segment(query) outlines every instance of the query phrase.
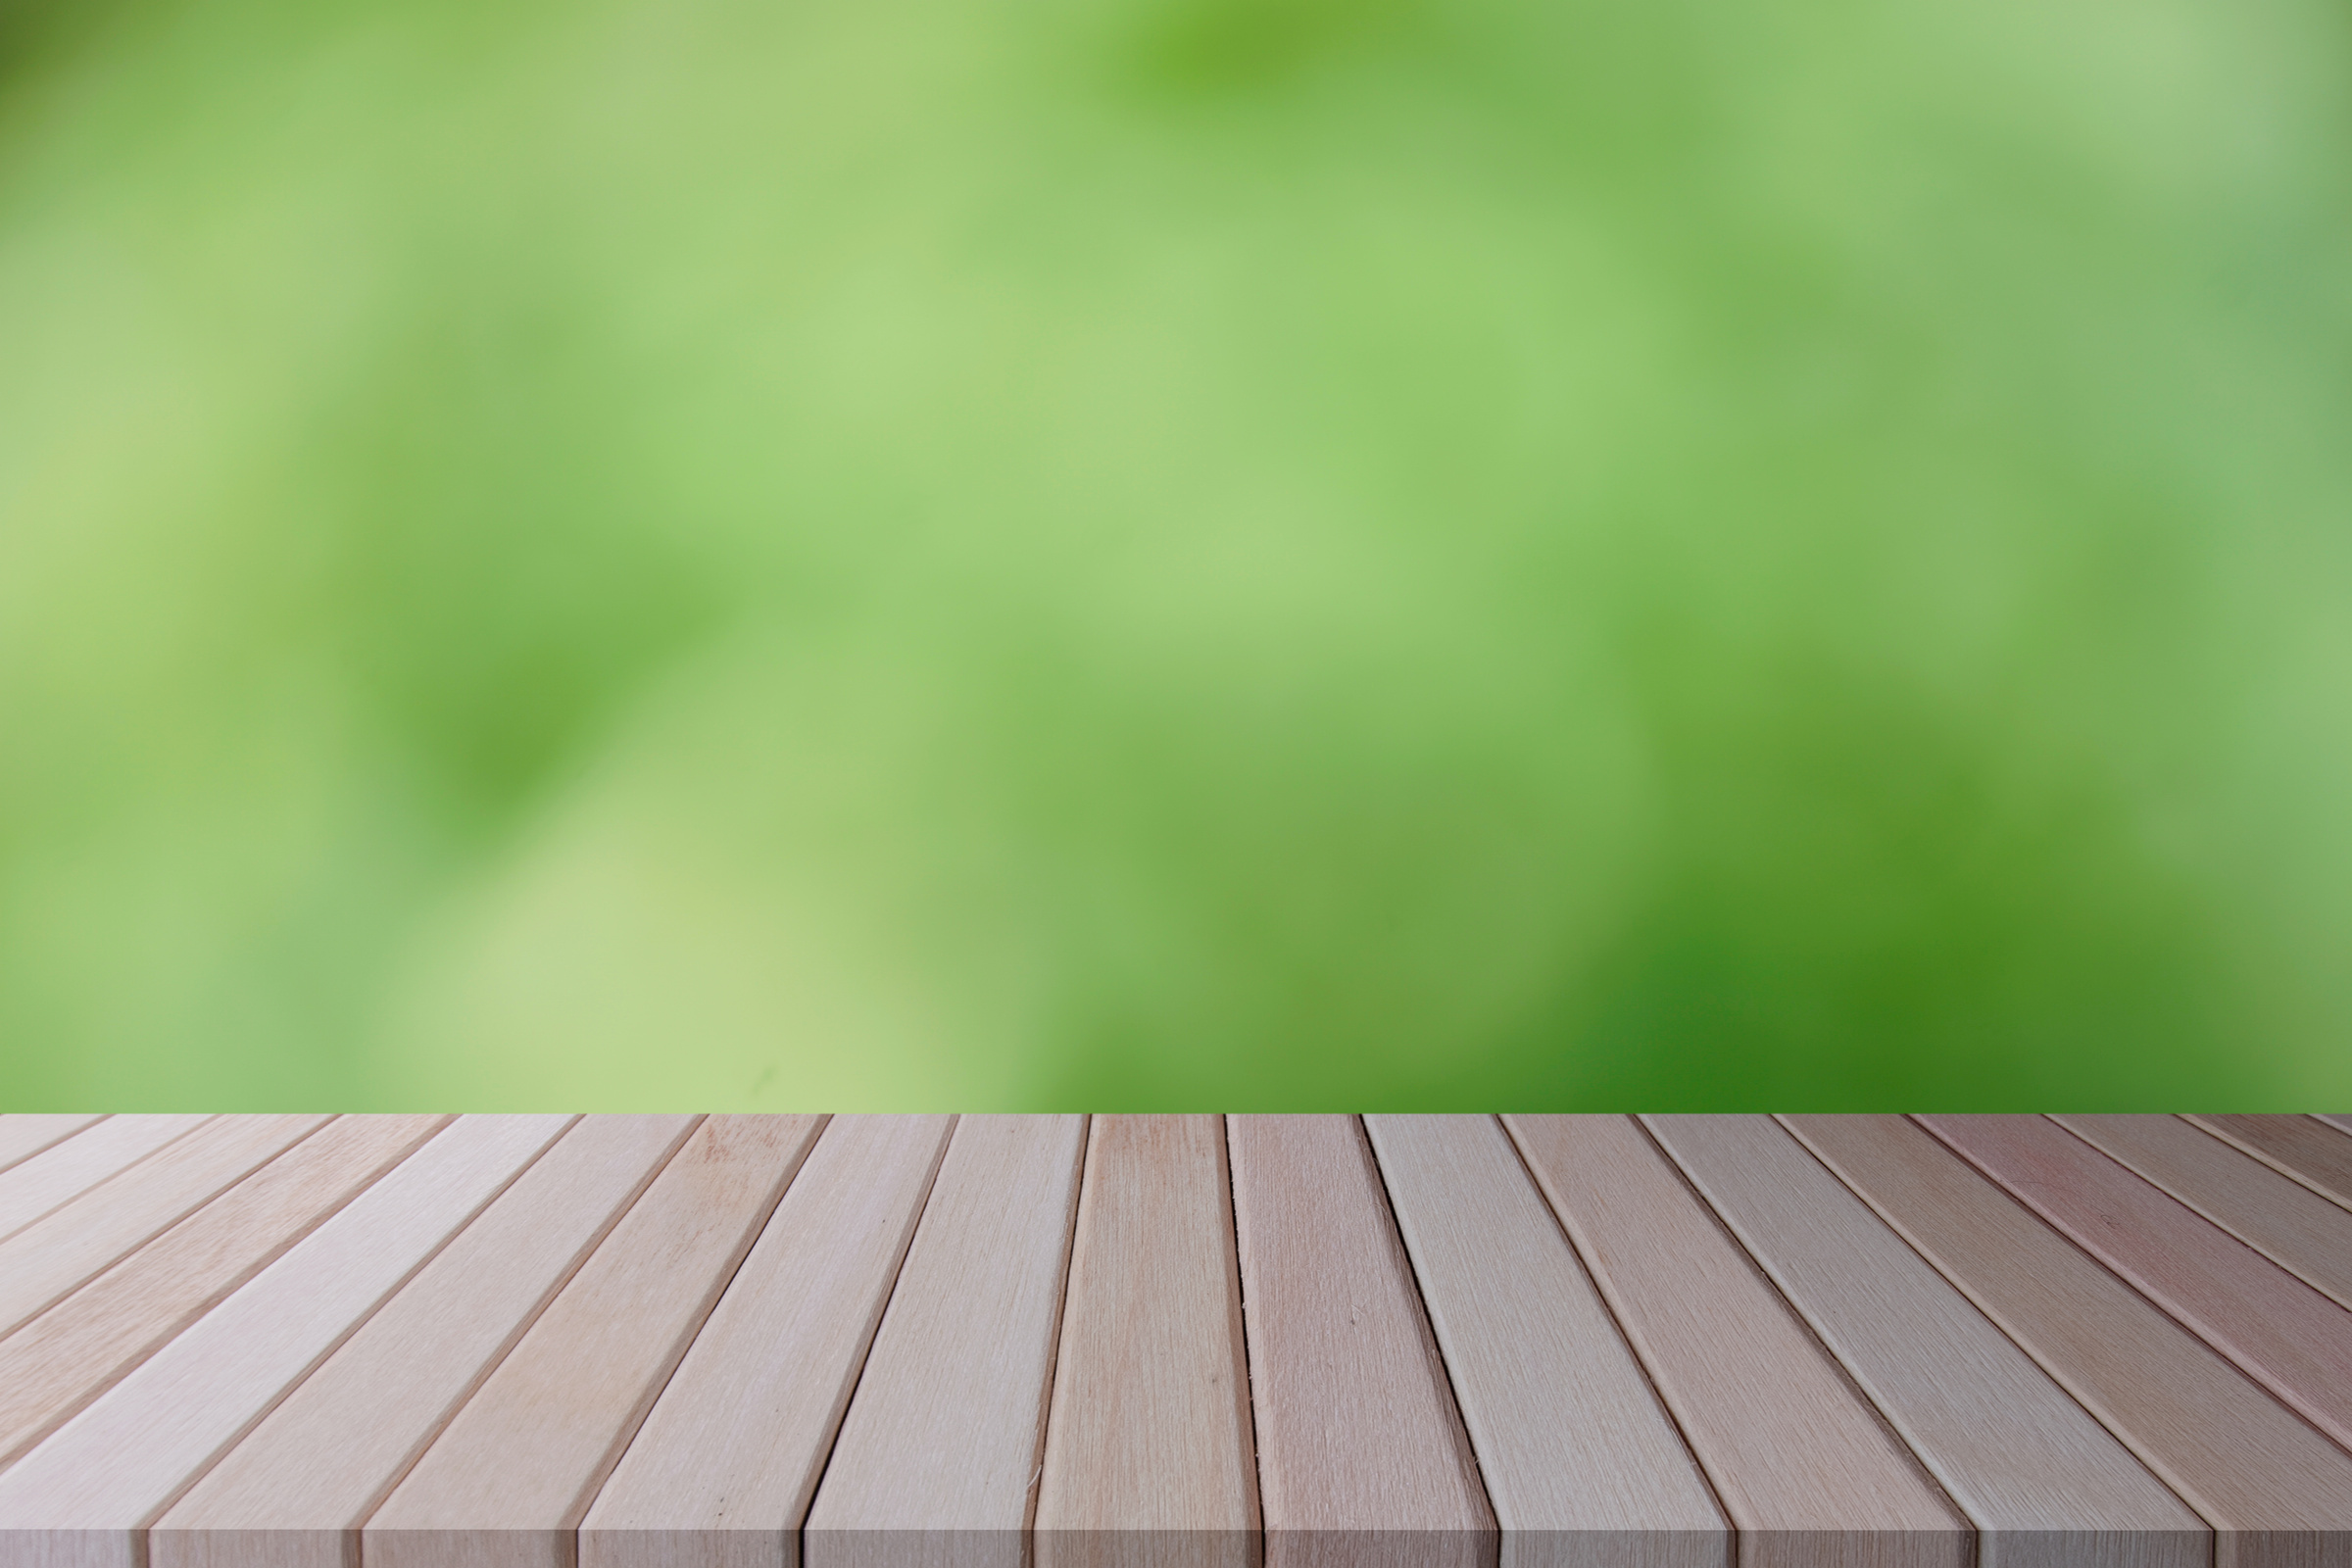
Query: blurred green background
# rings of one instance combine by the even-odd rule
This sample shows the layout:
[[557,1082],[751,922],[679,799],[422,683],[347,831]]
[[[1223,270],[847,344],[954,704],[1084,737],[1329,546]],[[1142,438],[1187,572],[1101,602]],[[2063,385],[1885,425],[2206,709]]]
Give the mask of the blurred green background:
[[2352,13],[2333,0],[0,0],[0,1103],[10,1108],[2325,1108],[2352,1098]]

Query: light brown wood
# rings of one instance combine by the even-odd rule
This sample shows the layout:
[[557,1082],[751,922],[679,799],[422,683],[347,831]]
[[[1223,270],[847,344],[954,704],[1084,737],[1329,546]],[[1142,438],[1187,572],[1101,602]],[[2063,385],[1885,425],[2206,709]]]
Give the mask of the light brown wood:
[[2352,1146],[2333,1136],[2330,1127],[2300,1115],[2201,1115],[2189,1119],[2339,1205],[2352,1209]]
[[12,1236],[82,1194],[212,1118],[206,1115],[141,1114],[110,1117],[0,1172],[0,1241]]
[[144,1528],[552,1141],[572,1118],[558,1115],[464,1117],[449,1126],[0,1476],[0,1533],[8,1568],[139,1568]]
[[2352,1114],[2332,1114],[2322,1113],[2315,1118],[2333,1127],[2352,1135]]
[[765,1223],[823,1124],[821,1117],[711,1116],[704,1121],[367,1522],[362,1535],[363,1561],[370,1568],[441,1568],[446,1565],[536,1564],[559,1568],[571,1562],[572,1531]]
[[1902,1117],[1803,1115],[1782,1118],[1841,1179],[2218,1529],[2218,1568],[2352,1568],[2352,1460],[2190,1334],[1919,1127]]
[[0,1244],[0,1337],[8,1334],[330,1119],[323,1115],[229,1115],[217,1117],[89,1190]]
[[2041,1369],[1782,1127],[1766,1116],[1682,1115],[1642,1117],[1667,1152],[1979,1530],[1978,1568],[2196,1567],[2211,1560],[2212,1543],[2206,1525]]
[[104,1118],[99,1114],[42,1113],[11,1113],[0,1116],[0,1173]]
[[2341,1444],[2352,1444],[2352,1314],[2043,1116],[1936,1116],[1920,1118],[1930,1130]]
[[844,1116],[833,1119],[769,1225],[579,1529],[580,1568],[692,1568],[696,1565],[788,1565],[798,1560],[799,1531],[955,1124],[953,1116]]
[[339,1117],[0,1342],[0,1465],[12,1461],[243,1283],[452,1119],[444,1115]]
[[1039,1568],[1246,1568],[1255,1558],[1259,1519],[1224,1122],[1214,1115],[1098,1115],[1091,1120],[1034,1526]]
[[1228,1124],[1245,1322],[1268,1568],[1328,1562],[1471,1564],[1495,1560],[1495,1525],[1368,1145],[1356,1118],[1346,1116],[1236,1116]]
[[358,1547],[357,1530],[686,1140],[701,1118],[690,1115],[601,1115],[581,1118],[177,1502],[149,1532],[150,1568],[341,1568]]
[[1728,1563],[1733,1544],[1727,1520],[1500,1124],[1492,1116],[1369,1115],[1364,1119],[1500,1528],[1504,1568],[1612,1568],[1616,1565],[1694,1568]]
[[865,1363],[802,1534],[809,1568],[1021,1568],[1038,1479],[1053,1363],[1086,1132],[1085,1116],[960,1116]]
[[1967,1524],[1644,1132],[1627,1117],[1510,1116],[1505,1122],[1738,1527],[1743,1568],[1968,1568],[1974,1542]]
[[2060,1115],[2056,1120],[2080,1137],[2346,1307],[2352,1309],[2352,1214],[2180,1118],[2167,1115]]

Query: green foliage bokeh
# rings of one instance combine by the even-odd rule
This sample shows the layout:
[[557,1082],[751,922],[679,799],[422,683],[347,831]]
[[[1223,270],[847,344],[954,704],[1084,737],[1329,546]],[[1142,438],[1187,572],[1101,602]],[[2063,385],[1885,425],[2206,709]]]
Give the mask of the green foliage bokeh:
[[0,0],[0,1103],[9,1108],[1766,1108],[2278,1107],[2352,1101],[2352,26],[2338,0]]

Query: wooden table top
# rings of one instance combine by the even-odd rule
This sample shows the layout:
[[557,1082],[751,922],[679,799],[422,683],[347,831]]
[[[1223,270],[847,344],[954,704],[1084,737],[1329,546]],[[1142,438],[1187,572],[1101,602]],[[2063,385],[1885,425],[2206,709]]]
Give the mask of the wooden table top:
[[2352,1568],[2352,1116],[1503,1116],[0,1115],[0,1568]]

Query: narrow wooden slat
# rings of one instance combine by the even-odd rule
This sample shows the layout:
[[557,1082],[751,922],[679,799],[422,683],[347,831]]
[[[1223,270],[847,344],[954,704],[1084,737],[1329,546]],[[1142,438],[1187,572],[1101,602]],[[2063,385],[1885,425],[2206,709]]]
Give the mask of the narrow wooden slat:
[[1039,1568],[1247,1568],[1255,1558],[1259,1516],[1224,1121],[1215,1115],[1097,1115],[1091,1122],[1034,1525]]
[[2352,1214],[2179,1117],[2163,1115],[2061,1115],[2054,1119],[2096,1148],[2348,1308],[2352,1308]]
[[2316,1118],[2352,1135],[2352,1114],[2334,1114],[2321,1113]]
[[1930,1130],[2333,1438],[2352,1444],[2352,1314],[2043,1116],[1936,1116],[1920,1118]]
[[1731,1533],[1703,1479],[1500,1124],[1494,1117],[1371,1115],[1364,1120],[1501,1529],[1503,1568],[1718,1568],[1730,1560]]
[[2310,1118],[2291,1115],[2198,1115],[2188,1118],[2341,1206],[2352,1208],[2352,1146]]
[[1244,1311],[1268,1568],[1318,1563],[1472,1564],[1495,1560],[1495,1524],[1365,1137],[1355,1118],[1344,1116],[1237,1116],[1228,1125]]
[[436,1568],[441,1565],[537,1564],[569,1568],[571,1531],[763,1226],[823,1125],[820,1117],[742,1115],[706,1118],[367,1523],[361,1540],[368,1568]]
[[598,1115],[576,1123],[175,1504],[149,1532],[151,1568],[342,1568],[357,1545],[356,1531],[690,1135],[700,1118],[692,1115]]
[[1664,1149],[1979,1529],[1978,1568],[2194,1568],[2211,1560],[2212,1540],[2205,1525],[2074,1399],[1783,1128],[1765,1116],[1683,1115],[1642,1117]]
[[323,1115],[228,1115],[215,1118],[88,1191],[0,1244],[0,1335],[8,1334],[330,1119]]
[[1627,1117],[1512,1116],[1504,1118],[1536,1177],[1647,1368],[1739,1530],[1742,1568],[1966,1568],[1972,1554],[1972,1531],[1644,1132]]
[[137,1568],[145,1527],[561,1132],[570,1116],[466,1116],[447,1128],[0,1476],[0,1566],[16,1568]]
[[956,1121],[954,1116],[837,1116],[580,1526],[579,1568],[693,1568],[697,1565],[790,1564],[798,1559],[799,1530]]
[[0,1173],[0,1241],[9,1238],[71,1200],[212,1118],[205,1115],[114,1115]]
[[45,1113],[11,1113],[0,1116],[0,1173],[104,1118],[100,1114]]
[[0,1464],[11,1462],[314,1228],[452,1119],[444,1115],[340,1117],[268,1164],[0,1343]]
[[1086,1133],[1085,1116],[968,1116],[959,1117],[808,1515],[803,1544],[810,1568],[1020,1568],[1040,1465],[1052,1367]]

